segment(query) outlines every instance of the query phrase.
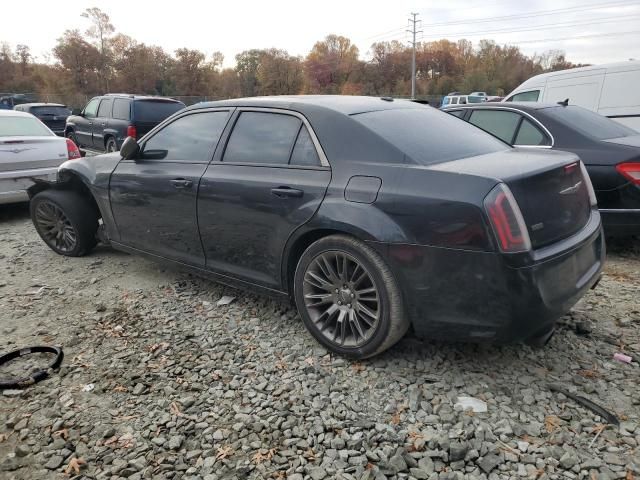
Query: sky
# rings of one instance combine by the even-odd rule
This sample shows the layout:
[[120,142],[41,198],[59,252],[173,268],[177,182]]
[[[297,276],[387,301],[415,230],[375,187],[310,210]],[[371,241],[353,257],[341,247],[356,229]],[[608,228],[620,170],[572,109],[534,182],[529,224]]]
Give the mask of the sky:
[[51,50],[65,29],[87,30],[88,21],[80,16],[84,9],[97,6],[109,15],[117,31],[150,45],[158,45],[170,52],[183,47],[201,50],[209,57],[215,50],[224,53],[224,67],[234,66],[236,54],[246,49],[274,47],[287,50],[291,55],[306,55],[317,41],[332,33],[349,37],[358,47],[362,58],[368,58],[369,47],[375,41],[396,40],[408,42],[411,36],[407,33],[409,13],[414,12],[420,21],[418,41],[466,38],[476,43],[483,38],[520,46],[526,55],[553,49],[563,49],[571,62],[596,64],[640,59],[640,0],[470,0],[448,0],[444,2],[405,0],[324,0],[312,2],[281,0],[171,1],[77,0],[65,3],[46,0],[7,0],[2,7],[4,21],[0,22],[0,42],[28,45],[38,61],[53,61]]

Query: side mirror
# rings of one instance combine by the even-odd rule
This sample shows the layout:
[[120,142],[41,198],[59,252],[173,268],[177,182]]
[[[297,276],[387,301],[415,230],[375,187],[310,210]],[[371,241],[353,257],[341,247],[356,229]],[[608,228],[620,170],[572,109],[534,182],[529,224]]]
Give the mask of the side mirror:
[[131,137],[127,137],[121,146],[120,153],[123,159],[128,159],[126,160],[134,159],[137,157],[140,151],[140,146],[137,142],[135,138]]

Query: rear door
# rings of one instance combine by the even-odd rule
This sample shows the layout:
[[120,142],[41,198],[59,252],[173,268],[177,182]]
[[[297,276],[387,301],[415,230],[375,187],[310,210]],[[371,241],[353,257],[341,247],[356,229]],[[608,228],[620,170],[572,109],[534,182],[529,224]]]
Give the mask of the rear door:
[[95,120],[94,120],[92,129],[93,133],[93,148],[100,151],[105,150],[105,130],[108,126],[112,112],[113,102],[113,98],[103,98],[99,106]]
[[210,109],[190,112],[176,119],[159,130],[142,145],[142,152],[136,160],[122,160],[113,172],[110,182],[110,197],[112,210],[119,232],[119,242],[127,246],[197,267],[205,264],[196,215],[196,204],[199,181],[213,155],[222,132],[230,116],[230,109]]
[[299,114],[284,110],[260,109],[240,109],[234,116],[234,127],[227,139],[224,151],[220,150],[202,177],[198,199],[198,218],[207,267],[217,272],[277,290],[282,288],[281,267],[284,247],[291,234],[313,216],[324,197],[331,175],[327,161],[308,122]]

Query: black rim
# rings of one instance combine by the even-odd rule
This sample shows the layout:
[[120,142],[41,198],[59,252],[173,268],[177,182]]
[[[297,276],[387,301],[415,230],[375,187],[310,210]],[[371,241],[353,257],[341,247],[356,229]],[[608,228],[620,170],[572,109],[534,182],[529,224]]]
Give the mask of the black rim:
[[372,276],[361,263],[352,256],[342,251],[328,251],[317,255],[309,264],[304,274],[303,285],[303,292],[305,307],[311,319],[320,333],[333,344],[342,347],[357,348],[368,342],[376,331],[380,322],[381,306],[379,290]]
[[35,212],[35,220],[43,237],[48,244],[63,252],[70,252],[77,246],[77,233],[69,220],[60,207],[51,202],[45,201],[38,202]]

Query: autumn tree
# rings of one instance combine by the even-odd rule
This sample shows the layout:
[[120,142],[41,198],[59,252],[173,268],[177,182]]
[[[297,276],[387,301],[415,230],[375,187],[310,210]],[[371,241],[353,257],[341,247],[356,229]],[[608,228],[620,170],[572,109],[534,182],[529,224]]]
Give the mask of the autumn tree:
[[331,34],[315,44],[305,60],[305,73],[307,84],[307,90],[311,93],[340,93],[343,85],[347,82],[354,71],[359,68],[360,64],[358,48],[346,37]]
[[116,31],[110,20],[110,16],[96,7],[92,8],[87,8],[81,15],[81,17],[89,19],[91,25],[86,31],[86,35],[90,38],[94,40],[94,45],[98,49],[100,54],[99,59],[98,70],[100,74],[101,82],[104,91],[109,91],[110,68],[109,41],[109,37]]
[[77,29],[75,30],[67,30],[59,40],[53,50],[54,56],[60,63],[63,72],[68,75],[70,83],[67,88],[82,92],[96,92],[98,86],[97,75],[98,69],[101,64],[100,53],[96,48],[85,40]]

